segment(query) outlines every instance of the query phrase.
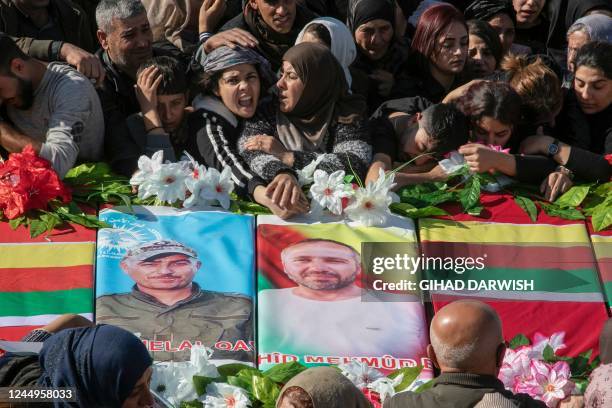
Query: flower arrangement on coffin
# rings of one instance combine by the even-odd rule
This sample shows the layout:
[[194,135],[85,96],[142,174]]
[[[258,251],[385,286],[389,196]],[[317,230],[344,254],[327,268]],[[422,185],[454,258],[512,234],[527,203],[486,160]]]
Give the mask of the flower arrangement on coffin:
[[558,332],[549,337],[536,333],[531,344],[523,334],[518,335],[510,341],[510,346],[507,350],[500,370],[499,377],[507,389],[515,393],[525,393],[536,399],[543,401],[547,406],[552,408],[557,407],[559,402],[573,394],[582,394],[586,388],[589,374],[599,363],[598,358],[589,363],[592,350],[584,353],[575,358],[557,356],[556,352],[566,347],[564,343],[564,332]]
[[208,168],[198,163],[194,159],[187,155],[187,160],[183,160],[173,163],[163,161],[163,151],[158,151],[150,157],[142,155],[138,161],[138,169],[130,180],[130,184],[138,189],[138,198],[144,200],[154,196],[156,205],[168,204],[173,205],[181,205],[185,208],[190,208],[197,205],[209,205],[219,203],[225,210],[230,208],[230,195],[235,187],[231,177],[231,170],[228,166],[221,172],[213,168]]
[[[182,362],[158,363],[153,366],[151,389],[161,402],[171,408],[215,408],[274,407],[283,386],[296,375],[308,368],[297,362],[292,362],[276,365],[265,372],[244,364],[228,364],[217,367],[210,362],[212,350],[203,346],[193,346],[190,361]],[[381,407],[384,400],[398,392],[409,390],[419,393],[430,387],[432,383],[418,378],[422,370],[422,366],[399,369],[386,376],[379,371],[362,362],[354,361],[337,367],[342,373],[357,386],[372,403],[375,408]]]
[[69,227],[68,223],[74,223],[94,228],[107,226],[94,216],[86,214],[72,200],[71,190],[61,180],[48,161],[38,156],[31,145],[27,145],[21,153],[11,153],[6,161],[0,162],[0,220],[7,220],[11,228],[15,230],[22,225],[29,229],[32,238],[59,227]]
[[[589,184],[575,185],[553,202],[547,202],[541,197],[537,187],[516,183],[504,175],[492,175],[488,173],[476,174],[471,173],[462,155],[457,152],[451,152],[439,164],[449,176],[448,182],[439,182],[405,186],[398,191],[399,203],[393,203],[390,208],[395,213],[413,218],[419,218],[448,214],[437,205],[448,202],[459,202],[466,213],[476,216],[480,215],[483,209],[480,203],[481,192],[505,192],[513,195],[515,203],[528,215],[532,222],[536,222],[540,209],[549,215],[571,220],[583,220],[590,216],[595,231],[603,230],[612,226],[612,181],[601,185]],[[449,182],[458,179],[458,183],[453,184]],[[496,146],[488,146],[496,150]]]

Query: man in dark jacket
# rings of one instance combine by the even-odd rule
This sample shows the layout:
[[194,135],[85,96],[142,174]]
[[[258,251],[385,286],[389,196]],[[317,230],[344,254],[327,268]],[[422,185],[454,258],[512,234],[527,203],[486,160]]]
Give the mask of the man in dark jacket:
[[296,0],[284,0],[273,4],[266,0],[249,0],[245,3],[243,12],[222,26],[218,34],[202,33],[204,42],[203,50],[207,53],[223,45],[231,46],[235,44],[254,48],[270,62],[273,72],[280,68],[283,54],[294,45],[298,34],[307,23],[316,18],[315,14]]
[[441,375],[434,379],[434,387],[419,394],[411,392],[402,392],[385,401],[384,408],[422,407],[461,408],[475,407],[482,408],[489,407],[546,408],[544,403],[533,399],[525,394],[514,394],[504,389],[503,383],[497,378],[506,349],[502,334],[501,322],[495,310],[486,304],[476,300],[460,300],[447,305],[437,312],[431,322],[430,335],[431,343],[428,347],[428,356],[436,367],[440,369]]
[[23,52],[31,57],[45,61],[64,61],[74,66],[83,74],[89,78],[99,80],[103,78],[102,66],[92,53],[97,49],[97,42],[95,36],[95,26],[81,7],[68,0],[0,0],[0,31],[5,33],[12,37]]
[[106,74],[104,82],[98,92],[104,113],[105,125],[105,156],[115,171],[129,177],[137,168],[137,160],[141,153],[141,148],[135,144],[126,122],[128,116],[141,110],[135,93],[136,73],[141,64],[150,60],[154,56],[172,56],[185,63],[185,57],[178,48],[167,42],[152,44],[152,34],[145,8],[139,0],[102,0],[96,9],[96,18],[98,26],[98,39],[102,47],[97,54],[103,64]]

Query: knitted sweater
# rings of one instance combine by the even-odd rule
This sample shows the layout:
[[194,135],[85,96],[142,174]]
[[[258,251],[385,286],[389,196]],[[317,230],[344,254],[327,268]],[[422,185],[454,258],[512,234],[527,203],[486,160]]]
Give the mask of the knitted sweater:
[[295,173],[295,170],[300,170],[317,158],[320,154],[327,153],[317,167],[329,173],[339,170],[344,170],[349,175],[353,171],[360,177],[364,176],[371,160],[372,150],[370,143],[370,136],[369,121],[365,119],[360,119],[350,124],[344,124],[335,122],[330,125],[321,145],[324,152],[293,151],[294,159],[293,167],[288,166],[275,156],[262,151],[245,150],[244,145],[250,138],[259,135],[267,135],[279,138],[276,125],[276,113],[279,108],[278,100],[274,100],[260,106],[252,119],[246,121],[239,143],[239,149],[240,153],[253,172],[269,183],[278,174],[284,172]]

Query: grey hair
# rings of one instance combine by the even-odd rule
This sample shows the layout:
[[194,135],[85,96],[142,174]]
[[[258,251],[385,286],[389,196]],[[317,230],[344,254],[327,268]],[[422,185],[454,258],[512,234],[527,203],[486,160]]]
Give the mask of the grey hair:
[[591,32],[590,27],[585,24],[581,23],[574,23],[569,29],[567,33],[567,37],[576,32],[581,31],[588,35],[589,39],[591,38]]
[[112,22],[115,18],[122,20],[134,17],[147,12],[141,1],[137,0],[101,0],[96,9],[96,22],[100,30],[108,34],[112,32]]
[[439,362],[446,366],[456,369],[467,369],[472,362],[474,354],[477,350],[478,338],[474,337],[470,343],[458,347],[449,345],[439,339],[434,330],[430,330],[430,341]]

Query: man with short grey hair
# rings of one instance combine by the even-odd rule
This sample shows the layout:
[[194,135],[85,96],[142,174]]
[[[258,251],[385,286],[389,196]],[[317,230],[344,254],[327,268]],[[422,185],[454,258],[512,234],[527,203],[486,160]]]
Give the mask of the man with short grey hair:
[[430,328],[431,343],[428,347],[428,356],[436,367],[440,369],[441,375],[434,379],[433,387],[419,394],[408,392],[400,393],[384,401],[384,408],[418,407],[479,408],[546,408],[545,404],[532,398],[526,394],[515,394],[505,389],[503,383],[497,378],[506,349],[502,334],[502,325],[499,317],[495,310],[485,303],[474,300],[459,300],[445,306],[434,315]]
[[188,61],[178,48],[167,42],[153,44],[153,37],[145,9],[140,0],[101,0],[96,9],[96,20],[98,27],[97,37],[102,48],[97,53],[106,71],[104,83],[98,92],[102,103],[106,128],[105,141],[105,151],[107,160],[115,171],[129,177],[136,169],[137,160],[142,150],[131,136],[126,120],[129,115],[139,112],[140,108],[134,88],[138,68],[154,56],[171,56],[182,62],[187,69]]

